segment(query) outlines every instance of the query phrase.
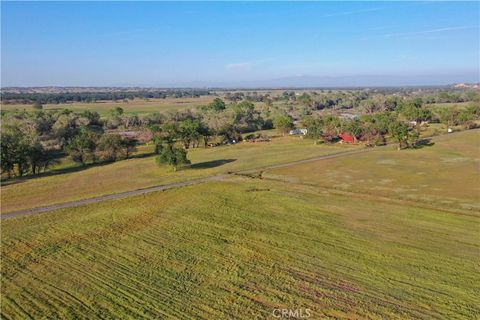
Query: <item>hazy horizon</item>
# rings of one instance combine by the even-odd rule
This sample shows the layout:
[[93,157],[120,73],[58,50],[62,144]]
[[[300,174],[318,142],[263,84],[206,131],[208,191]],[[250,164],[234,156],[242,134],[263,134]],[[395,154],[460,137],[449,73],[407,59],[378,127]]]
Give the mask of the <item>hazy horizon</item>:
[[2,2],[1,87],[73,86],[134,87],[331,87],[378,86],[435,86],[462,82],[479,83],[479,2],[378,2],[252,3],[166,3],[94,2],[72,3],[28,2]]

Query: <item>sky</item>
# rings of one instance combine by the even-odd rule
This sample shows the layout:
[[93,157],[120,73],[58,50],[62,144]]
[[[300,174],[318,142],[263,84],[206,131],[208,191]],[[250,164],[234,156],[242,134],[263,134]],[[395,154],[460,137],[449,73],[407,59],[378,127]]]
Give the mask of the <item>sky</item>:
[[480,3],[431,1],[413,2],[136,2],[1,2],[1,86],[145,86],[164,87],[187,86],[274,86],[431,85],[461,82],[479,82],[479,50]]

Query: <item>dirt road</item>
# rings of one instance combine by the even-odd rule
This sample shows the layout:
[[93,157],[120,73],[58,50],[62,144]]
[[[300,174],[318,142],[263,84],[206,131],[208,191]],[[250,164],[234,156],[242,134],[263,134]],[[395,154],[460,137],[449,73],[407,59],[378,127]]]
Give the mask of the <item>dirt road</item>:
[[[125,192],[107,195],[80,200],[72,201],[46,206],[11,212],[0,215],[0,219],[5,219],[40,213],[52,211],[60,209],[73,207],[106,201],[114,199],[129,197],[154,192],[160,191],[203,183],[216,180],[221,180],[228,176],[228,174],[221,174],[212,176],[186,181],[157,186]],[[348,156],[379,150],[386,148],[394,148],[391,144],[379,147],[358,149],[352,151],[342,152],[286,163],[262,167],[230,173],[231,174],[247,174],[272,169],[285,167],[316,161]],[[445,137],[458,133],[450,133],[432,137],[425,137],[424,139],[442,140]]]
[[[228,176],[228,174],[221,174],[187,181],[151,187],[124,192],[85,199],[72,201],[45,206],[5,213],[0,216],[1,219],[5,219],[46,212],[67,208],[79,206],[116,199],[135,196],[143,194],[198,184],[217,180],[221,180]],[[349,156],[361,153],[369,152],[379,149],[377,148],[368,149],[366,148],[350,151],[337,153],[293,162],[241,171],[231,173],[234,174],[245,174],[270,169],[295,165],[308,162],[339,157]]]

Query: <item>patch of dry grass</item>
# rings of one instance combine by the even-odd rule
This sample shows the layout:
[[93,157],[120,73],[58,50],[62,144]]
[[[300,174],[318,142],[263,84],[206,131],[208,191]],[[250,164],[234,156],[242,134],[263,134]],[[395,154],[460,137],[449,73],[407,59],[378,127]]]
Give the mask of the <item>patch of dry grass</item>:
[[89,167],[79,171],[18,181],[2,187],[2,213],[69,201],[76,200],[137,189],[208,176],[233,171],[257,168],[269,165],[294,161],[353,149],[359,146],[338,145],[314,145],[311,141],[289,136],[274,138],[271,142],[257,143],[242,143],[235,145],[212,148],[199,148],[190,150],[188,155],[193,167],[174,172],[167,166],[157,167],[153,156],[126,160],[108,164]]
[[444,206],[469,210],[478,212],[480,208],[480,130],[472,130],[451,135],[447,135],[436,138],[433,146],[426,146],[420,149],[406,150],[399,151],[392,147],[354,156],[320,161],[283,168],[270,170],[264,173],[264,177],[292,181],[343,190],[430,203],[440,207]]
[[379,319],[476,318],[480,313],[478,302],[480,288],[477,280],[478,244],[478,218],[370,200],[353,199],[309,186],[277,182],[235,178],[231,181],[215,182],[10,220],[2,221],[2,287],[1,318],[181,318],[250,319],[271,317],[274,308],[309,308],[314,319],[334,317],[342,319],[367,318]]

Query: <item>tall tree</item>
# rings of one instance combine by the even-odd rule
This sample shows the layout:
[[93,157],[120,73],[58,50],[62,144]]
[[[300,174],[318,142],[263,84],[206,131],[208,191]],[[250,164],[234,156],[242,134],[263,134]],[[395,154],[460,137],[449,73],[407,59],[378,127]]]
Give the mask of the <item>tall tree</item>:
[[31,145],[28,151],[28,159],[30,164],[31,172],[34,174],[40,173],[40,172],[45,170],[55,161],[50,151],[46,150],[38,141],[33,145]]
[[14,174],[14,170],[16,162],[18,142],[14,135],[6,133],[2,133],[1,149],[0,158],[1,156],[0,163],[2,173],[7,173],[8,178],[11,178],[12,174]]
[[121,137],[117,135],[113,134],[104,134],[100,139],[98,143],[97,149],[99,152],[100,158],[107,161],[116,161],[123,151],[124,146],[123,146]]
[[341,132],[342,128],[342,121],[339,117],[331,115],[327,115],[322,118],[323,128],[322,126],[324,139],[327,142],[329,142],[336,138]]
[[191,143],[193,143],[194,148],[195,147],[195,143],[198,142],[198,141],[201,136],[200,130],[201,128],[201,122],[198,120],[187,119],[187,120],[182,121],[179,126],[179,130],[178,134],[183,143],[183,145],[185,149],[189,149]]
[[273,122],[275,128],[284,135],[290,131],[294,126],[293,121],[291,116],[287,115],[282,115],[276,117]]
[[126,159],[128,159],[131,154],[132,153],[138,150],[137,149],[136,147],[138,142],[135,138],[126,137],[121,140],[121,143],[123,147],[123,151]]
[[89,160],[95,162],[96,158],[95,154],[97,146],[98,136],[97,134],[82,127],[79,134],[75,136],[67,146],[66,150],[69,154],[72,160],[79,163],[83,165]]
[[165,146],[162,150],[156,159],[158,165],[165,164],[172,166],[174,171],[176,171],[178,167],[190,164],[190,162],[187,158],[187,150],[173,146]]
[[199,134],[202,136],[204,144],[204,148],[208,147],[208,143],[211,138],[214,134],[213,130],[210,129],[206,124],[202,122],[200,127],[199,130]]
[[407,148],[411,147],[415,147],[418,137],[418,133],[410,128],[407,124],[397,121],[395,121],[390,125],[389,130],[391,135],[399,144],[398,150],[399,149]]
[[302,120],[303,125],[307,128],[307,133],[306,137],[314,140],[314,144],[317,144],[318,140],[322,138],[323,134],[322,126],[323,126],[322,120],[318,117],[308,116]]
[[460,111],[456,108],[450,108],[446,107],[448,108],[443,108],[438,111],[438,115],[440,119],[440,121],[446,125],[447,127],[451,127],[457,125],[458,123]]

